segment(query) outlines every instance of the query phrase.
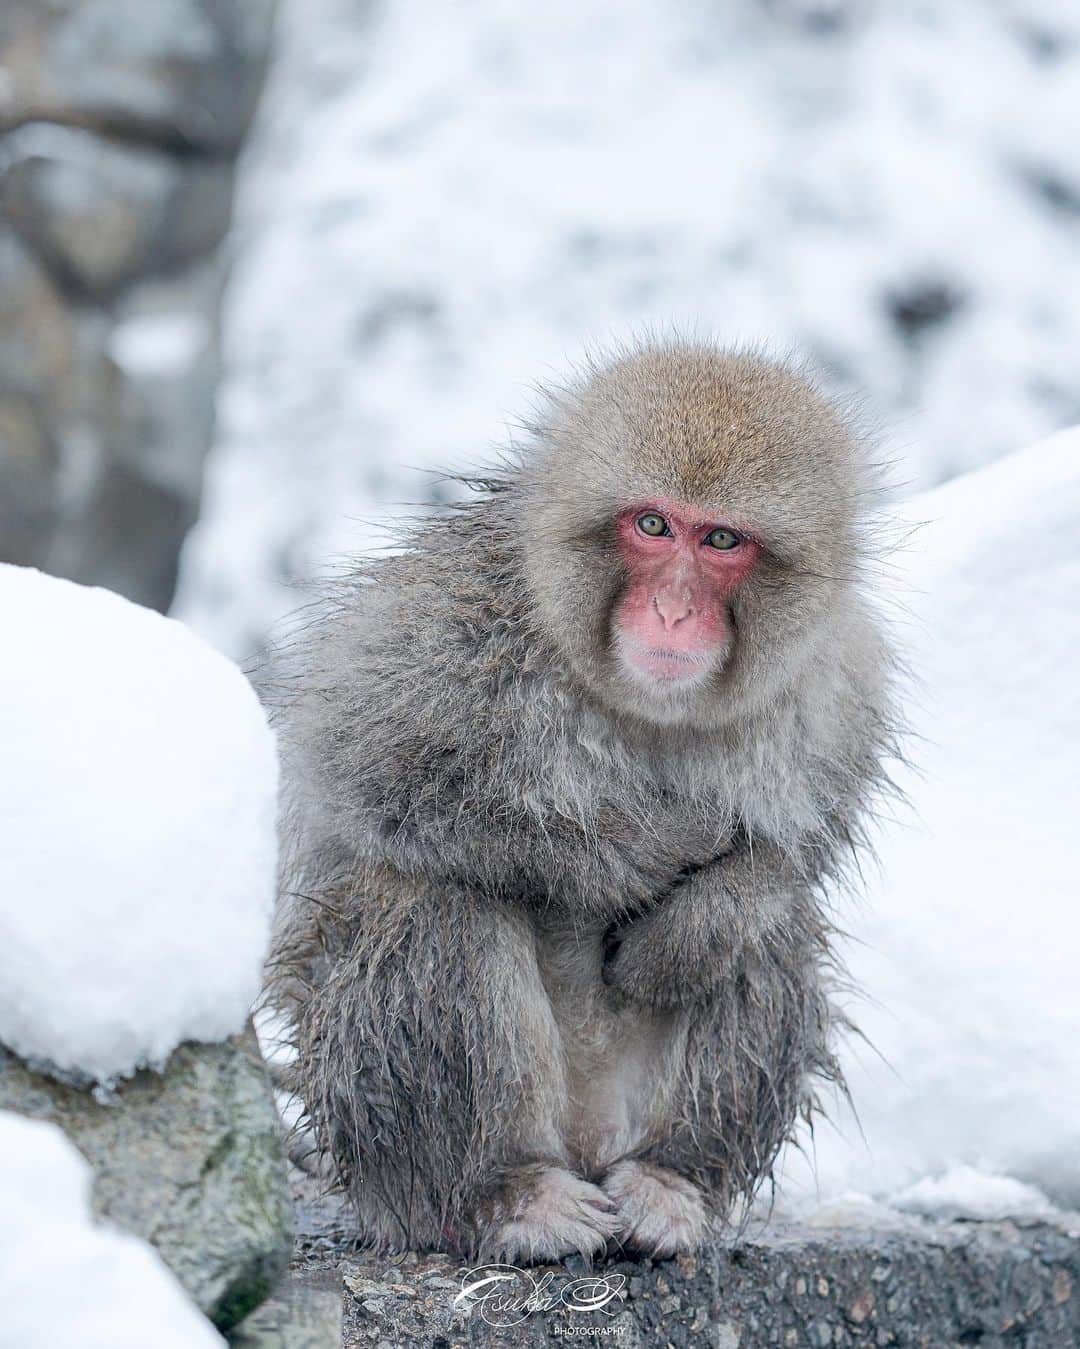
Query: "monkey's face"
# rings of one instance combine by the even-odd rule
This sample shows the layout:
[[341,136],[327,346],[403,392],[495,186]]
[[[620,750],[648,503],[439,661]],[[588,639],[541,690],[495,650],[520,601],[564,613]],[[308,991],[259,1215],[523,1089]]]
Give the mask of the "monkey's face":
[[626,581],[611,614],[611,643],[622,672],[647,692],[669,692],[702,683],[722,667],[735,642],[732,605],[739,590],[756,569],[761,550],[752,537],[729,520],[712,518],[690,503],[663,498],[628,508],[616,518],[616,539]]
[[816,661],[830,660],[830,639],[841,627],[862,563],[861,514],[872,493],[862,448],[842,417],[795,372],[754,359],[677,346],[645,351],[618,361],[553,398],[524,463],[517,516],[527,583],[537,620],[572,669],[607,706],[655,724],[708,728],[738,719],[812,672]]

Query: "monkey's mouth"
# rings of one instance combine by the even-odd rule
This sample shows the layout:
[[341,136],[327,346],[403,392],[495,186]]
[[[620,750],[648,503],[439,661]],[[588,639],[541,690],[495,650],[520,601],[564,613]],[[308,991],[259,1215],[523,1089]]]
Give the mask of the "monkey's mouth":
[[648,646],[625,638],[619,644],[624,660],[635,674],[648,676],[651,680],[669,683],[691,680],[706,673],[713,664],[712,653],[680,651],[670,648]]

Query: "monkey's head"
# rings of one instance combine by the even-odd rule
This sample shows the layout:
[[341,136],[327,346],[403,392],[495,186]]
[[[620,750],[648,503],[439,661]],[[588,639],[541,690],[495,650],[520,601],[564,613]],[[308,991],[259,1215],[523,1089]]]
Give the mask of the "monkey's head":
[[520,504],[526,575],[540,622],[579,676],[610,706],[660,724],[718,725],[800,677],[810,661],[843,659],[842,643],[829,647],[829,627],[843,628],[843,599],[852,594],[864,549],[860,522],[872,497],[873,477],[861,443],[844,417],[795,369],[746,354],[728,354],[704,345],[649,346],[592,369],[569,388],[551,394],[522,464]]

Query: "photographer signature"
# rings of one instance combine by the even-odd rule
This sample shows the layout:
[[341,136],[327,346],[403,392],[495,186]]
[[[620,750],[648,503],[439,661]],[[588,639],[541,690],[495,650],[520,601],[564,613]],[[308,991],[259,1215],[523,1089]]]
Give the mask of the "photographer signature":
[[571,1312],[588,1313],[598,1312],[614,1317],[619,1309],[610,1305],[625,1298],[626,1277],[620,1274],[590,1275],[559,1283],[549,1270],[536,1278],[528,1271],[508,1264],[488,1264],[466,1271],[462,1277],[462,1288],[454,1300],[453,1307],[470,1315],[476,1312],[492,1327],[505,1327],[519,1324],[534,1312],[561,1308]]

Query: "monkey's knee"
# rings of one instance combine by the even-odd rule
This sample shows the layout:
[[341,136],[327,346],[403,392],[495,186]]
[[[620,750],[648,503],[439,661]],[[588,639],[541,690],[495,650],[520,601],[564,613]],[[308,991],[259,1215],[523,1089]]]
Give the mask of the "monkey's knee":
[[476,1212],[476,1245],[481,1258],[516,1263],[553,1262],[576,1252],[587,1258],[602,1251],[619,1226],[611,1202],[600,1188],[557,1166],[540,1164],[512,1170],[479,1202]]
[[698,1186],[667,1168],[644,1161],[625,1160],[613,1166],[602,1181],[602,1189],[613,1205],[618,1224],[616,1237],[624,1246],[654,1257],[666,1257],[696,1249],[708,1232],[709,1217],[704,1195]]

